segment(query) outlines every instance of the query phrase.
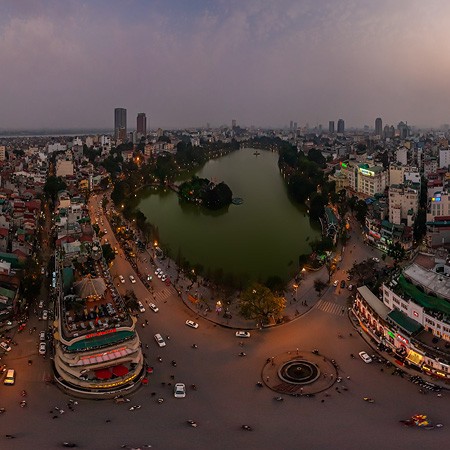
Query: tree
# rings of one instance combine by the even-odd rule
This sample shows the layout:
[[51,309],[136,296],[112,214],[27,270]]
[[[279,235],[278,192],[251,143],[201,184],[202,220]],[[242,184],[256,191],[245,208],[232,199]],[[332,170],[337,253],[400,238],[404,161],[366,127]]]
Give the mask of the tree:
[[319,219],[320,218],[324,216],[325,212],[325,206],[327,203],[327,199],[325,195],[319,194],[313,194],[310,203],[310,219],[318,221]]
[[55,202],[56,198],[58,192],[67,188],[67,186],[63,179],[60,177],[53,176],[49,176],[46,181],[45,185],[44,186],[44,192],[49,199],[50,197],[52,201]]
[[244,318],[251,319],[255,319],[259,321],[263,324],[269,323],[270,318],[274,318],[279,317],[286,305],[286,300],[282,297],[276,297],[269,288],[258,283],[254,283],[241,294],[240,301],[240,311]]
[[356,213],[356,219],[363,225],[365,225],[365,218],[367,214],[368,208],[368,207],[365,201],[360,200],[356,203],[355,207]]
[[314,279],[314,287],[316,291],[317,293],[318,291],[318,295],[320,295],[323,289],[327,287],[327,284],[321,280],[320,279],[316,279],[315,281]]
[[102,250],[103,256],[105,260],[108,264],[115,259],[115,255],[114,251],[109,243],[107,244],[103,244],[102,246]]
[[394,243],[396,244],[390,244],[388,247],[387,254],[394,259],[394,264],[396,265],[405,258],[406,254],[405,250],[399,242]]

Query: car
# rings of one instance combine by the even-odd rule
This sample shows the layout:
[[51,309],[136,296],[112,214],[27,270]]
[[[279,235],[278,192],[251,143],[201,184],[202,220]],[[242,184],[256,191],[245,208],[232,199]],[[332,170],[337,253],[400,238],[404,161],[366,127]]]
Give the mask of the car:
[[194,322],[191,320],[186,320],[186,325],[192,328],[197,329],[199,327],[198,323]]
[[44,300],[40,300],[38,306],[39,308],[43,308],[44,302]]
[[338,286],[339,282],[339,280],[335,280],[333,283],[333,286],[336,287]]
[[45,342],[41,342],[39,345],[39,354],[41,355],[45,355],[46,353],[46,344]]
[[165,284],[168,286],[170,286],[171,282],[170,283],[170,278],[168,278],[165,280]]
[[250,332],[246,331],[236,331],[235,335],[239,338],[250,338],[251,335]]
[[43,310],[42,317],[43,320],[47,320],[48,318],[48,312],[47,310]]
[[142,303],[143,302],[138,301],[138,304],[139,310],[141,313],[145,312],[145,308]]
[[157,343],[159,347],[165,347],[166,345],[165,341],[164,340],[161,335],[161,334],[158,333],[154,335],[154,338]]
[[152,275],[148,274],[147,277],[147,281],[150,281],[148,282],[152,281]]
[[123,276],[121,275],[119,275],[119,279],[122,284],[126,283],[125,282],[125,280]]
[[381,262],[380,261],[379,258],[375,257],[373,257],[372,260],[377,263]]
[[153,303],[149,303],[149,307],[153,312],[157,313],[159,310],[159,308]]
[[45,331],[41,331],[39,334],[39,338],[41,342],[46,340],[46,335]]
[[7,352],[11,351],[11,347],[6,343],[8,342],[1,342],[0,345],[1,348]]
[[164,283],[166,281],[167,277],[168,276],[164,274],[165,275],[162,275],[161,279]]
[[181,383],[176,383],[174,387],[174,397],[177,398],[185,398],[186,396],[186,389],[185,384]]
[[0,365],[0,374],[2,374],[6,372],[6,367],[8,367],[4,364],[5,365]]
[[129,275],[129,278],[132,284],[136,283],[136,281],[133,275]]
[[45,273],[45,268],[43,267],[41,267],[41,275],[44,275]]
[[159,272],[157,275],[157,276],[160,280],[163,276],[164,275],[163,272]]
[[103,230],[105,235],[106,233],[107,235],[107,229],[106,228]]
[[157,275],[162,272],[162,269],[158,268],[155,270],[155,275]]
[[372,358],[364,351],[360,351],[362,352],[359,352],[359,355],[364,362],[368,364],[372,362]]
[[348,287],[348,290],[351,291],[353,290],[353,286],[351,283]]
[[345,288],[346,284],[345,280],[341,280],[340,284],[340,288]]

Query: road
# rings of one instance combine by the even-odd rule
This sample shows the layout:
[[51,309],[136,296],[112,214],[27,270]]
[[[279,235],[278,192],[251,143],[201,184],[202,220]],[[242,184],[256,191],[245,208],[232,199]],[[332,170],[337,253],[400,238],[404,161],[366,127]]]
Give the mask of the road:
[[[178,297],[172,295],[157,301],[160,310],[157,314],[149,310],[140,315],[139,323],[148,318],[149,325],[139,331],[149,361],[155,368],[149,384],[134,394],[129,404],[114,405],[112,401],[97,401],[79,400],[74,412],[68,411],[54,419],[50,411],[54,406],[65,407],[69,398],[53,386],[46,385],[42,380],[49,369],[48,361],[37,357],[31,368],[24,363],[29,352],[36,351],[37,336],[26,333],[17,336],[19,344],[6,358],[9,366],[16,366],[21,358],[15,387],[0,386],[1,406],[8,410],[0,417],[3,433],[17,435],[15,440],[0,439],[1,449],[60,448],[58,444],[66,440],[76,442],[80,448],[98,450],[119,448],[125,443],[135,447],[148,443],[158,449],[228,449],[232,448],[285,449],[311,448],[316,449],[396,449],[400,448],[419,449],[447,444],[450,434],[450,393],[438,397],[434,394],[420,395],[416,386],[392,374],[377,363],[365,364],[361,359],[351,359],[349,355],[364,350],[371,352],[364,340],[354,332],[348,318],[340,313],[349,293],[330,288],[317,306],[296,320],[280,327],[252,332],[252,337],[245,341],[246,358],[237,356],[242,349],[233,331],[197,317]],[[313,398],[295,398],[287,396],[283,402],[273,401],[274,392],[256,387],[266,358],[297,348],[307,350],[318,348],[326,357],[335,359],[341,367],[347,391],[330,389],[328,397],[321,393]],[[398,421],[419,412],[428,414],[433,421],[447,424],[443,429],[428,431],[401,427]],[[132,286],[127,277],[132,272],[126,260],[119,258],[113,269],[121,272],[128,279],[123,287],[134,289],[139,299],[144,299],[150,295],[139,281]],[[186,399],[175,399],[171,393],[174,382],[184,382],[188,388]],[[170,337],[165,348],[158,348],[152,336],[157,332]],[[21,389],[27,389],[29,406],[23,409],[19,407]],[[183,324],[187,318],[198,321],[200,325],[196,331]],[[357,258],[365,256],[367,250],[354,243]],[[186,419],[195,419],[200,426],[195,429],[186,425]],[[167,287],[156,279],[155,291],[159,293]],[[241,431],[241,424],[249,424],[255,429],[251,432]],[[135,412],[127,410],[130,404],[139,404],[143,407]],[[354,260],[344,253],[343,269]],[[368,404],[361,399],[365,396],[375,398],[375,404]],[[322,306],[325,302],[339,306],[326,310]],[[161,396],[165,399],[164,404],[156,404],[155,398]],[[199,386],[197,391],[190,389],[191,383]],[[178,367],[172,367],[171,360],[176,360]],[[162,363],[157,362],[157,356],[164,358]],[[113,239],[108,228],[108,239]],[[199,349],[190,347],[195,342]],[[345,337],[339,340],[338,332]]]

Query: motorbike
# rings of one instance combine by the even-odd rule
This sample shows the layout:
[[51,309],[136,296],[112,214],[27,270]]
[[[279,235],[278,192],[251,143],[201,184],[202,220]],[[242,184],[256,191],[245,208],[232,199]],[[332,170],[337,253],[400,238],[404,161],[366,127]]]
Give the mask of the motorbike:
[[21,396],[24,397],[28,396],[27,395],[27,394],[26,390],[22,390],[21,392]]
[[177,365],[176,361],[173,360],[171,363],[173,367],[176,367]]
[[137,410],[141,408],[141,405],[135,405],[133,406],[132,406],[128,409],[131,411]]
[[70,442],[63,442],[62,445],[63,447],[72,448],[74,448],[78,446],[74,443]]
[[162,358],[160,357],[159,357],[156,359],[160,362],[162,362]]
[[247,425],[242,425],[242,429],[247,431],[251,431],[253,430],[251,426]]
[[192,344],[192,348],[197,349],[198,348],[197,344]]
[[191,388],[196,391],[197,389],[197,387],[194,383],[193,385],[192,383]]
[[6,409],[2,407],[1,409],[0,407],[0,414],[2,414],[6,412]]
[[187,420],[187,424],[193,427],[197,427],[198,426],[197,423],[193,420]]
[[27,402],[24,400],[23,399],[20,403],[20,407],[24,408],[25,407],[27,406]]
[[363,400],[369,403],[374,403],[374,400],[371,398],[367,397],[363,397]]
[[255,384],[259,387],[263,387],[263,383],[260,381],[259,381]]
[[244,357],[242,356],[246,356],[246,353],[245,352],[241,352],[240,351],[239,356]]
[[280,402],[284,400],[281,396],[276,396],[278,397],[274,397],[274,400],[279,401],[280,401]]
[[164,402],[164,399],[162,398],[158,398],[157,401],[158,404],[160,404]]
[[355,355],[353,354],[354,353],[350,354],[350,357],[353,359],[355,359]]

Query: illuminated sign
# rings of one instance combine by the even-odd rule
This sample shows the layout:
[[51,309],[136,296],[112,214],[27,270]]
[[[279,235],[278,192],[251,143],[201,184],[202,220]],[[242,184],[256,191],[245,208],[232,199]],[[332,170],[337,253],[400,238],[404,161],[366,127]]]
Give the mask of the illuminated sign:
[[373,176],[376,174],[372,171],[367,169],[361,168],[359,168],[359,172],[363,175],[369,176]]
[[415,317],[419,317],[419,313],[418,312],[414,310],[413,313],[413,314]]
[[348,167],[347,163],[342,162],[341,165],[342,168],[347,168]]
[[107,330],[96,332],[97,333],[92,333],[86,336],[86,339],[93,338],[93,337],[97,337],[113,333],[114,333],[118,330],[115,328]]
[[441,201],[441,197],[433,197],[432,200],[432,202],[439,202]]
[[396,336],[397,340],[406,345],[410,344],[409,343],[409,341],[407,339],[402,336],[398,334]]
[[114,354],[117,353],[121,353],[122,351],[126,351],[127,347],[123,347],[119,348],[116,348],[110,351],[103,352],[95,355],[80,356],[80,360],[88,360],[92,358],[96,358],[98,357],[100,358],[106,355]]

